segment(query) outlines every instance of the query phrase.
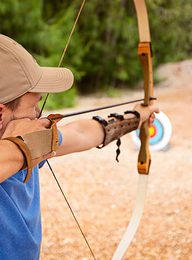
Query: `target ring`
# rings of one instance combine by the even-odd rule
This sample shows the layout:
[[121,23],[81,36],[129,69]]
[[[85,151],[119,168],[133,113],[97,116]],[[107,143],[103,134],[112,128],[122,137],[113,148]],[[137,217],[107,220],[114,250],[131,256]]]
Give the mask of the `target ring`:
[[[170,121],[168,117],[162,112],[158,113],[160,114],[155,114],[156,117],[153,125],[149,129],[150,138],[149,141],[149,147],[150,151],[157,151],[164,150],[168,147],[172,134],[172,126]],[[137,148],[140,148],[139,130],[138,130],[131,132],[131,136],[134,143],[136,144]]]

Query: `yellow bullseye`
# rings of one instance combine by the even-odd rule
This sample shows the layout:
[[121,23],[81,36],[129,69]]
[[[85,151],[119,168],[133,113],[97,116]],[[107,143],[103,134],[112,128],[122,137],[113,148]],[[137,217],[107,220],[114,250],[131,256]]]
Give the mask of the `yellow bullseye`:
[[149,130],[150,138],[154,136],[156,132],[156,130],[154,126],[150,127]]

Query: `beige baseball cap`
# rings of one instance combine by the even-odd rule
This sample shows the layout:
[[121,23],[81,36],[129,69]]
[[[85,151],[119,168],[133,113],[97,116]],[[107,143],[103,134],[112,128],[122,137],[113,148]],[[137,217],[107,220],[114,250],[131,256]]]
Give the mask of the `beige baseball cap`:
[[72,72],[66,68],[44,67],[40,67],[37,63],[35,59],[27,52],[25,48],[12,39],[4,35],[0,34],[0,103],[5,104],[19,97],[28,92],[47,93],[57,93],[65,91],[72,87],[74,79]]

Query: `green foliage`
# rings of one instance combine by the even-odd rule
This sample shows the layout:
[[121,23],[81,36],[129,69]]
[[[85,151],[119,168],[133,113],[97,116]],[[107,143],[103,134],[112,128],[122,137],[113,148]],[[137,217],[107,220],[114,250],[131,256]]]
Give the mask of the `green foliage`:
[[102,89],[106,90],[108,86],[117,87],[120,82],[132,82],[135,71],[138,71],[137,66],[138,61],[137,56],[137,49],[134,47],[137,46],[138,36],[134,37],[131,35],[137,35],[136,19],[134,14],[133,19],[130,19],[126,11],[127,9],[130,14],[134,13],[133,3],[129,1],[123,1],[118,0],[114,1],[88,1],[83,12],[83,18],[79,21],[78,30],[82,32],[81,42],[84,47],[83,67],[86,73],[79,85],[79,89],[83,92],[91,91],[90,92],[96,91],[102,88]]
[[0,33],[10,36],[24,45],[31,51],[36,51],[40,52],[39,43],[42,39],[41,40],[40,32],[44,30],[44,24],[41,19],[40,5],[38,0],[29,1],[13,0],[1,0],[0,7]]
[[107,90],[107,94],[108,96],[113,98],[116,97],[120,97],[121,95],[121,90],[113,87],[109,87]]
[[[50,94],[48,98],[49,98],[49,102],[46,103],[45,108],[45,109],[50,110],[63,109],[61,108],[68,107],[74,107],[76,104],[75,100],[76,100],[77,91],[75,87],[73,87],[73,88],[63,93],[57,94]],[[43,94],[43,98],[44,97],[39,105],[40,107],[41,108],[43,104],[46,94]]]
[[[61,66],[70,68],[75,76],[75,89],[63,94],[50,95],[48,103],[50,103],[52,108],[62,107],[64,104],[68,106],[75,104],[75,97],[78,91],[82,93],[95,92],[104,92],[111,96],[117,95],[125,86],[134,87],[137,82],[144,76],[137,56],[138,32],[136,14],[133,1],[127,0],[118,0],[114,1],[108,0],[95,0],[86,2],[70,42]],[[58,66],[61,55],[66,44],[78,12],[81,3],[77,0],[69,1],[71,0],[30,0],[26,1],[20,0],[1,0],[0,7],[0,32],[13,38],[19,42],[28,50],[32,53],[40,65],[45,66]],[[173,62],[192,57],[192,7],[191,0],[146,0],[149,16],[152,40],[152,46],[154,54],[154,69],[161,63]]]
[[192,53],[192,47],[191,49],[192,39],[192,5],[190,0],[173,0],[175,1],[159,0],[154,1],[152,0],[148,0],[148,8],[151,30],[153,46],[154,54],[154,61],[155,67],[161,63],[172,62],[178,61],[184,59],[191,57]]

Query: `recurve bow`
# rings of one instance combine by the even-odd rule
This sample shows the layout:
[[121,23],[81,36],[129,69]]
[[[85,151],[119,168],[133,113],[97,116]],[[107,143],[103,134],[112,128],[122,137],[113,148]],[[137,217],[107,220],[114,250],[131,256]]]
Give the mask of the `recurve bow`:
[[[141,219],[144,207],[145,200],[147,189],[148,176],[151,160],[149,149],[149,137],[150,139],[149,131],[148,120],[143,123],[140,129],[140,136],[141,144],[138,159],[138,163],[137,167],[139,175],[136,200],[135,207],[129,224],[124,235],[117,248],[112,259],[115,260],[122,259],[134,236],[136,232]],[[153,89],[153,80],[152,57],[151,40],[150,33],[148,15],[146,5],[144,0],[133,0],[136,9],[138,25],[139,32],[139,36],[138,55],[141,66],[142,65],[144,77],[144,81],[143,85],[144,91],[144,100],[143,105],[146,106],[152,105]]]

